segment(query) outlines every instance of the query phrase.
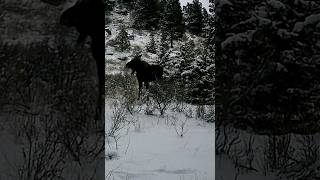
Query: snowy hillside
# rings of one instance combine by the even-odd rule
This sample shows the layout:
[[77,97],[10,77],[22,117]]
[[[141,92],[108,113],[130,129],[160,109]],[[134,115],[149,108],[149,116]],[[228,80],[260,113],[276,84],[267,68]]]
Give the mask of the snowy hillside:
[[[113,11],[109,17],[113,21],[105,26],[107,30],[108,28],[111,32],[111,35],[107,34],[105,35],[106,39],[105,43],[106,43],[105,57],[106,61],[106,74],[113,74],[123,72],[125,63],[132,59],[136,54],[143,54],[143,60],[152,63],[156,63],[160,61],[160,58],[158,54],[149,53],[146,49],[150,40],[150,31],[142,30],[137,30],[131,27],[132,23],[130,20],[130,14],[126,15],[122,15],[116,12],[122,9],[117,9]],[[125,27],[128,34],[129,40],[131,45],[129,49],[123,52],[117,51],[113,44],[113,43],[119,34],[121,27]],[[168,56],[173,57],[181,53],[180,49],[184,42],[178,41],[174,41],[174,47],[169,50]],[[195,42],[195,46],[203,46],[201,45],[204,41],[204,39],[187,33],[186,38]],[[155,36],[155,41],[159,46],[161,42],[161,33],[156,31]]]
[[[212,105],[189,104],[180,99],[187,98],[177,92],[181,90],[176,85],[179,80],[172,77],[180,73],[180,65],[185,51],[195,50],[194,59],[201,59],[200,55],[204,48],[204,38],[198,37],[187,32],[182,39],[173,41],[173,46],[168,48],[165,54],[161,57],[162,40],[161,31],[138,30],[132,27],[132,13],[121,7],[116,7],[108,17],[111,21],[106,27],[111,33],[106,32],[106,82],[107,86],[106,93],[106,160],[105,164],[107,180],[120,180],[124,179],[137,180],[196,180],[200,179],[211,180],[215,178],[215,161],[214,126],[213,119],[214,109]],[[138,87],[135,75],[131,75],[128,69],[124,68],[126,63],[130,61],[136,54],[141,54],[143,60],[151,64],[162,64],[166,73],[163,84],[156,82],[152,82],[149,90],[143,89],[142,98],[137,100]],[[125,30],[124,44],[131,44],[124,50],[119,50],[119,38]],[[149,52],[148,48],[153,37],[156,45],[156,52]],[[198,66],[195,61],[191,65]],[[174,82],[169,81],[171,77]],[[160,112],[163,107],[163,113]]]

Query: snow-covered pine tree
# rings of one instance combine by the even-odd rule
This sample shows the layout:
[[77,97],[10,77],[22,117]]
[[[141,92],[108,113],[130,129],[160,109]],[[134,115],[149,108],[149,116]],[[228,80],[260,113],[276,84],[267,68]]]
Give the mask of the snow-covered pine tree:
[[137,0],[134,6],[133,21],[134,21],[133,26],[133,27],[137,29],[152,30],[158,29],[159,25],[160,15],[160,7],[159,0]]
[[202,36],[204,37],[208,37],[210,33],[210,17],[208,11],[207,12],[206,8],[203,8],[202,12],[203,16],[203,21]]
[[105,3],[105,24],[107,24],[111,22],[111,18],[110,20],[109,16],[115,5],[115,1],[113,0],[106,0],[104,1]]
[[208,18],[206,18],[207,26],[208,24],[205,35],[207,42],[207,50],[208,56],[206,60],[206,61],[208,64],[208,66],[206,68],[207,73],[207,77],[206,77],[209,82],[208,92],[210,97],[209,101],[211,101],[211,103],[215,104],[215,72],[216,74],[215,67],[216,67],[215,62],[215,46],[214,35],[215,31],[214,22],[214,4],[213,0],[210,0],[210,7],[208,15]]
[[205,41],[202,46],[200,46],[197,53],[195,53],[199,55],[195,59],[195,66],[194,73],[198,79],[196,86],[200,89],[196,94],[195,98],[198,103],[208,104],[212,105],[215,104],[215,86],[214,88],[215,80],[215,52],[214,29],[215,31],[214,24],[214,14],[213,9],[214,5],[213,0],[210,3],[210,13],[205,19],[204,25],[207,24],[206,29],[207,33],[204,33]]
[[134,2],[136,1],[132,0],[118,0],[118,3],[122,5],[131,10],[132,8],[133,10]]
[[183,82],[187,97],[189,97],[188,101],[198,104],[214,104],[214,63],[213,58],[211,59],[209,55],[209,52],[206,41],[196,45],[193,40],[188,40],[181,48],[181,59],[179,68],[180,72],[178,76],[181,80]]
[[218,121],[234,123],[238,127],[249,128],[259,132],[280,133],[310,133],[319,131],[320,107],[320,73],[319,69],[320,65],[320,37],[317,31],[320,26],[320,17],[319,13],[320,5],[317,0],[302,1],[272,0],[263,2],[252,0],[239,1],[234,0],[218,1],[215,11],[216,15],[215,21],[216,29],[215,33],[216,51],[216,64],[219,69],[216,74],[217,102],[217,109],[221,107],[216,116]]
[[191,39],[186,38],[183,45],[181,46],[180,50],[181,54],[179,60],[180,58],[180,61],[176,61],[177,65],[176,65],[179,69],[180,70],[175,73],[178,73],[174,76],[179,79],[181,85],[184,90],[184,92],[186,95],[185,100],[187,101],[191,101],[194,97],[192,94],[195,89],[194,86],[195,82],[196,83],[193,78],[194,76],[193,71],[195,67],[194,68],[195,55],[196,57],[195,48],[195,44],[193,40]]
[[185,26],[183,20],[183,16],[179,0],[166,0],[162,2],[163,8],[162,14],[161,17],[160,25],[163,32],[168,32],[171,44],[171,47],[173,47],[173,40],[176,40],[182,37],[185,31]]
[[116,50],[123,52],[124,51],[129,49],[130,47],[130,42],[128,36],[128,34],[125,27],[123,26],[121,26],[120,31],[118,35],[115,39],[115,44]]
[[168,41],[167,37],[168,37],[167,33],[162,31],[161,34],[160,46],[159,49],[160,47],[160,52],[159,56],[161,60],[161,62],[165,61],[161,59],[167,54],[167,53],[169,49]]
[[181,46],[180,50],[182,59],[183,59],[180,64],[180,73],[182,74],[186,72],[187,71],[191,72],[189,71],[193,68],[192,66],[192,62],[193,62],[196,55],[195,50],[195,44],[193,40],[191,39],[192,40],[187,39],[185,43]]
[[186,29],[193,34],[198,35],[198,36],[201,35],[203,27],[204,27],[204,20],[202,7],[202,3],[198,0],[193,0],[193,2],[191,3],[186,3],[188,4],[184,7],[185,21]]
[[110,11],[112,11],[115,5],[115,1],[113,0],[105,0],[104,2],[105,6],[105,10],[106,14],[109,14]]
[[[207,14],[207,16],[205,24],[207,24],[205,36],[205,41],[197,44],[192,40],[186,39],[180,50],[181,54],[179,65],[180,75],[176,76],[180,78],[182,82],[183,87],[185,90],[186,97],[190,97],[188,101],[198,104],[214,104],[214,95],[215,91],[214,87],[215,75],[215,65],[214,58],[215,54],[214,35],[214,14],[212,10],[211,12],[213,13]],[[213,1],[210,2],[213,8]]]
[[207,36],[204,36],[207,38],[209,50],[210,53],[209,54],[213,59],[214,57],[215,48],[214,35],[215,31],[214,22],[215,15],[214,10],[214,4],[213,0],[210,0],[209,7],[209,12],[207,20],[208,28],[208,32]]
[[148,43],[146,48],[147,52],[149,52],[155,54],[157,53],[157,45],[155,41],[155,37],[153,36],[155,36],[154,31],[151,31],[150,36],[150,42]]
[[200,90],[196,92],[196,99],[198,103],[203,104],[208,104],[213,105],[214,103],[214,71],[215,67],[214,60],[210,55],[211,52],[209,51],[207,46],[205,45],[201,51],[200,55],[195,59],[196,68],[197,67],[199,67],[199,69],[195,71],[199,78],[197,82],[197,86]]

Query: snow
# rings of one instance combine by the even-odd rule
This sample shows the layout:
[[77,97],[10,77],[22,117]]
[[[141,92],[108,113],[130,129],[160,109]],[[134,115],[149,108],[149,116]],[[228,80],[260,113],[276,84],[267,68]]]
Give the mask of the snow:
[[[156,115],[146,115],[142,113],[137,113],[127,117],[128,124],[119,133],[118,149],[115,148],[115,142],[106,141],[106,151],[117,153],[117,158],[105,161],[107,179],[151,180],[165,180],[163,179],[177,180],[182,179],[189,180],[199,179],[210,180],[214,179],[215,158],[214,135],[214,125],[209,123],[203,122],[196,118],[187,118],[183,115],[176,112],[170,112],[164,118]],[[106,125],[112,121],[112,108],[107,104],[113,100],[107,100],[106,111]],[[185,132],[183,137],[178,136],[179,128],[186,121]]]
[[299,32],[303,31],[304,28],[308,26],[314,25],[318,26],[318,25],[320,22],[320,14],[313,14],[311,15],[307,17],[306,17],[304,22],[296,22],[294,28],[293,27],[293,32]]
[[[318,133],[311,135],[288,134],[284,135],[274,135],[276,136],[254,134],[251,130],[245,131],[237,129],[231,126],[226,126],[217,130],[220,130],[216,139],[217,152],[216,157],[216,180],[226,180],[230,179],[247,180],[272,180],[279,179],[288,180],[293,178],[298,179],[308,179],[307,177],[318,177],[319,171],[313,169],[320,168],[319,161],[313,159],[318,157],[305,156],[300,154],[309,153],[314,150],[318,152],[319,146],[319,140],[320,134]],[[269,163],[275,161],[268,154],[272,151],[279,151],[277,150],[283,151],[284,154],[278,155],[276,162],[283,160],[287,156],[291,157],[287,160],[286,164],[273,170],[269,169]],[[279,143],[276,148],[269,144],[272,140],[272,138],[276,138],[277,143]],[[288,144],[287,149],[283,146],[279,144]],[[311,172],[316,172],[313,176],[309,176]],[[224,144],[229,144],[229,146],[224,146]]]
[[296,22],[293,29],[293,32],[301,32],[302,31],[304,27],[304,23],[302,22]]
[[320,14],[313,14],[307,17],[306,18],[304,24],[307,25],[311,24],[315,24],[319,22],[320,22]]
[[249,30],[249,31],[242,33],[234,34],[227,38],[221,43],[222,49],[224,49],[230,46],[236,46],[236,47],[240,45],[240,44],[244,44],[252,40],[252,37],[255,32],[254,30]]
[[239,172],[237,173],[238,170],[233,166],[235,166],[233,162],[231,161],[229,157],[225,155],[222,155],[217,157],[216,166],[217,167],[216,171],[218,172],[216,177],[215,180],[230,180],[234,179],[241,180],[274,180],[275,178],[276,177],[268,176],[264,176],[260,173],[261,174],[256,173],[252,173],[244,174],[244,175]]
[[[208,10],[209,10],[209,0],[199,0],[202,4],[202,6]],[[181,6],[182,7],[186,5],[188,3],[192,3],[193,0],[180,0]]]
[[281,10],[279,9],[286,9],[285,3],[284,5],[281,1],[275,0],[268,0],[268,4],[274,8],[277,9]]

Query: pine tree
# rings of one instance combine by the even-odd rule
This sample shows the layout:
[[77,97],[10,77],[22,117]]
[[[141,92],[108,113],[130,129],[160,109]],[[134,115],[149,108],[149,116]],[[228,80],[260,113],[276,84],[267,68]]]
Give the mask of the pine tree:
[[185,72],[190,72],[184,74],[186,80],[187,88],[187,94],[193,99],[191,99],[193,103],[202,104],[207,104],[213,105],[214,103],[214,76],[213,72],[214,64],[208,56],[207,52],[204,48],[203,50],[203,54],[194,58],[194,62],[192,63],[192,67],[190,70]]
[[150,41],[147,46],[146,49],[148,52],[155,54],[157,53],[157,46],[155,41],[154,32],[152,31],[150,35]]
[[158,29],[159,25],[160,15],[160,9],[159,0],[137,0],[134,7],[134,20],[133,27],[137,29],[152,30]]
[[170,38],[171,46],[172,48],[173,46],[173,40],[176,40],[182,37],[185,31],[185,27],[184,25],[182,12],[179,0],[167,0],[163,2],[164,7],[163,10],[161,17],[161,28],[163,32],[168,32]]
[[180,76],[176,76],[183,82],[184,88],[186,92],[187,97],[189,97],[188,101],[199,104],[214,104],[214,90],[213,86],[214,76],[214,64],[213,59],[210,58],[206,41],[196,45],[193,40],[187,40],[181,48],[181,59],[179,67],[180,73],[179,71]]
[[203,18],[202,3],[199,2],[199,0],[193,0],[193,2],[191,3],[186,3],[188,4],[184,7],[185,17],[186,29],[190,31],[192,33],[199,36],[200,34],[201,36],[203,26],[204,26],[203,22],[204,16]]
[[169,49],[169,46],[167,40],[167,36],[168,36],[166,32],[162,32],[161,34],[160,47],[160,56],[159,54],[160,59],[164,59],[163,58],[167,53]]
[[118,3],[128,8],[128,9],[132,9],[134,5],[134,2],[136,1],[132,0],[118,0]]
[[202,36],[204,37],[208,37],[210,33],[210,18],[209,14],[205,8],[204,7],[202,11],[203,17],[203,21]]
[[216,80],[215,84],[217,89],[217,107],[224,107],[217,112],[218,122],[226,122],[233,123],[239,127],[249,127],[257,132],[280,133],[298,133],[319,132],[320,93],[319,58],[320,50],[319,46],[320,40],[317,30],[320,22],[318,10],[320,6],[317,0],[301,1],[275,0],[263,3],[253,0],[240,1],[236,0],[229,0],[228,3],[217,3],[215,10],[216,16],[215,29],[216,54],[215,61],[217,66]]
[[123,26],[122,26],[120,31],[118,35],[115,40],[116,44],[115,45],[117,50],[122,52],[129,49],[130,47],[130,42],[128,36],[128,34],[125,27]]
[[181,55],[184,60],[184,64],[186,64],[182,66],[184,67],[189,66],[194,59],[196,54],[195,53],[195,42],[191,39],[192,40],[187,40],[184,45],[182,45],[180,49]]
[[187,40],[185,44],[181,48],[181,54],[182,58],[181,60],[180,69],[182,70],[181,75],[182,80],[185,87],[187,97],[190,97],[189,101],[193,103],[202,104],[211,104],[211,105],[215,103],[215,99],[214,95],[215,91],[214,85],[215,77],[215,68],[214,55],[215,57],[214,49],[215,51],[213,35],[214,31],[213,22],[213,13],[208,16],[206,24],[208,24],[207,30],[208,32],[205,37],[205,41],[198,44],[191,40]]
[[214,22],[214,15],[215,15],[213,10],[214,8],[214,4],[213,0],[210,0],[210,5],[209,3],[210,9],[209,8],[210,15],[208,12],[208,15],[206,19],[206,23],[204,24],[207,24],[205,32],[205,36],[207,40],[208,49],[209,53],[209,55],[212,60],[213,61],[215,54],[215,46],[214,35],[215,31]]
[[163,14],[164,14],[167,2],[167,0],[160,0],[159,7],[160,17],[161,19]]
[[109,24],[111,22],[111,18],[110,20],[109,16],[115,5],[115,2],[111,0],[106,0],[104,1],[105,3],[105,24]]
[[111,11],[112,11],[115,5],[115,1],[110,0],[106,0],[104,1],[105,7],[105,11],[106,13],[104,14],[108,15],[110,12]]

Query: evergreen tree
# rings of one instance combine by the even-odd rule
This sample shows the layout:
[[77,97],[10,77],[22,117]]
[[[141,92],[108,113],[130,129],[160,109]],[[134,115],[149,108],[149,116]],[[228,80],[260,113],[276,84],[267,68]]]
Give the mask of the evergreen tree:
[[320,106],[320,80],[319,71],[320,63],[319,58],[320,50],[319,46],[320,40],[317,30],[320,22],[319,13],[320,4],[317,0],[301,1],[276,0],[263,3],[253,0],[240,1],[236,0],[229,0],[228,3],[217,3],[215,11],[216,15],[215,22],[216,28],[215,32],[216,52],[215,62],[219,70],[216,74],[217,102],[217,122],[227,122],[232,123],[237,127],[249,128],[258,132],[282,134],[287,133],[304,133],[319,132]]
[[159,56],[162,62],[165,61],[167,60],[163,60],[164,57],[167,53],[169,49],[169,46],[167,40],[167,33],[163,32],[161,33],[160,48],[160,54]]
[[164,8],[161,16],[161,28],[163,32],[167,32],[170,38],[171,46],[172,48],[173,46],[173,40],[176,40],[182,37],[185,31],[185,27],[184,25],[182,12],[179,0],[165,0],[167,1],[163,1]]
[[129,49],[130,47],[130,42],[128,36],[128,34],[125,27],[123,26],[122,26],[120,31],[118,35],[115,40],[115,45],[117,50],[122,52]]
[[119,0],[118,3],[128,8],[129,9],[133,9],[134,3],[136,1],[132,0]]
[[214,65],[213,61],[209,57],[206,50],[207,49],[202,49],[202,54],[195,57],[190,67],[193,67],[183,73],[183,78],[185,79],[186,83],[187,95],[193,98],[191,99],[190,99],[193,103],[200,104],[214,105],[214,70],[213,72]]
[[202,36],[204,37],[208,37],[210,33],[210,16],[206,9],[204,7],[202,11],[203,17],[203,21]]
[[111,18],[110,20],[109,16],[115,5],[115,2],[111,0],[106,0],[104,1],[105,5],[105,24],[109,24],[111,22]]
[[134,20],[133,27],[137,29],[153,30],[158,29],[160,17],[160,9],[159,0],[137,0],[134,7],[134,11],[133,20]]
[[203,21],[204,17],[203,16],[202,3],[199,2],[199,0],[193,0],[193,2],[191,3],[186,3],[188,4],[184,7],[185,17],[186,29],[190,31],[192,33],[199,36],[200,34],[201,36],[203,26],[204,26]]
[[160,0],[159,7],[160,14],[161,18],[160,16],[161,19],[163,14],[164,14],[166,6],[167,0]]
[[104,5],[105,3],[105,10],[107,16],[110,12],[111,11],[112,11],[115,5],[115,1],[111,0],[105,0],[104,3],[105,1]]
[[210,0],[209,7],[210,7],[209,11],[210,13],[206,19],[207,25],[205,36],[207,40],[208,49],[210,58],[211,58],[213,62],[213,60],[215,56],[215,46],[214,35],[215,31],[214,22],[214,15],[215,17],[214,10],[214,4],[213,0]]
[[148,52],[155,54],[157,53],[157,47],[154,36],[154,32],[152,31],[150,35],[150,41],[147,46],[146,49]]
[[192,61],[194,61],[195,55],[196,55],[195,52],[195,44],[193,40],[187,40],[184,45],[182,45],[180,49],[181,55],[184,60],[185,61],[181,62],[181,70],[183,71],[187,70],[187,67],[191,65]]
[[178,76],[184,84],[184,88],[186,92],[187,97],[189,97],[188,101],[199,104],[214,104],[214,89],[213,85],[214,77],[214,64],[213,59],[210,58],[208,48],[206,42],[201,43],[196,45],[193,40],[187,40],[185,44],[181,48],[181,58],[179,68],[179,74]]

